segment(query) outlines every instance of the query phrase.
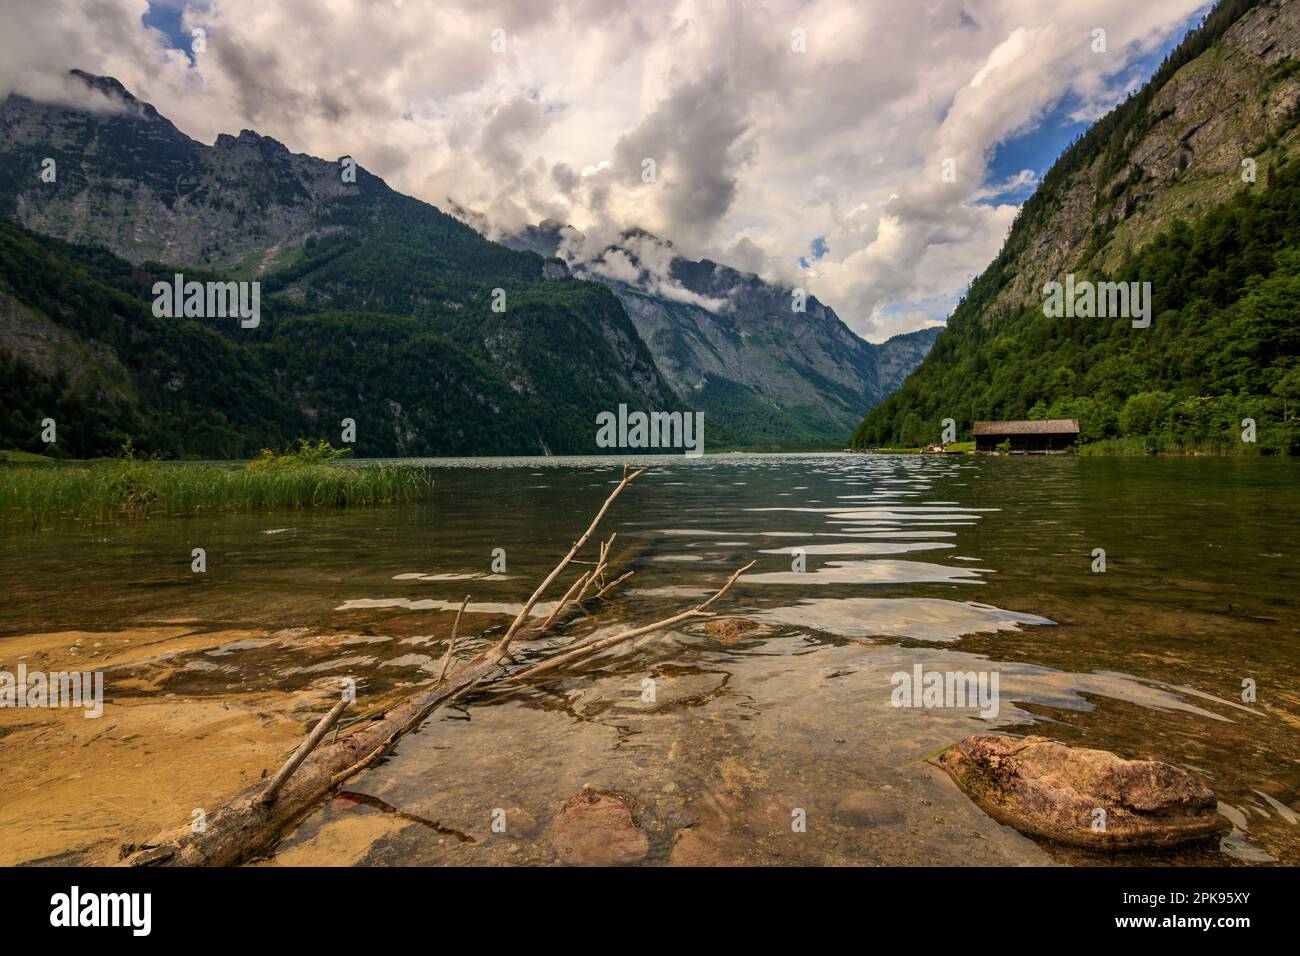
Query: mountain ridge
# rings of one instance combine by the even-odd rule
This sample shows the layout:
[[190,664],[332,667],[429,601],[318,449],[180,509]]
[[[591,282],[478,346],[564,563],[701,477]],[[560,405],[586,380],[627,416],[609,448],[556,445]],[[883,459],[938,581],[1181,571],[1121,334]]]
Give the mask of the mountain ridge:
[[[1289,296],[1299,213],[1291,206],[1300,144],[1300,8],[1280,0],[1224,0],[1177,46],[1147,84],[1092,127],[1063,153],[1022,208],[999,255],[972,284],[927,356],[898,391],[867,414],[853,435],[853,447],[910,447],[940,440],[943,419],[952,418],[964,436],[975,419],[1080,418],[1084,440],[1144,440],[1150,448],[1233,445],[1246,417],[1275,431],[1267,448],[1291,448],[1286,409],[1297,380],[1296,334],[1280,303]],[[1127,319],[1048,319],[1042,312],[1042,291],[1047,281],[1062,281],[1069,272],[1084,280],[1150,281],[1156,308],[1150,329],[1132,329]]]
[[[11,343],[24,313],[33,324],[33,308],[67,330],[76,303],[19,301],[16,291],[29,290],[17,263],[41,259],[62,274],[93,244],[121,257],[139,273],[214,272],[211,278],[257,280],[263,284],[264,310],[289,317],[298,343],[345,365],[350,356],[334,352],[330,341],[351,335],[335,321],[305,327],[302,316],[366,313],[366,333],[377,348],[421,351],[429,356],[426,394],[385,381],[378,368],[374,380],[351,382],[332,369],[295,363],[292,379],[261,359],[259,375],[278,377],[292,405],[271,424],[248,420],[226,430],[215,448],[186,444],[171,426],[169,454],[248,454],[293,432],[319,434],[328,418],[370,418],[358,437],[359,454],[538,453],[592,450],[596,413],[624,402],[640,407],[681,408],[615,296],[599,286],[545,276],[543,259],[491,243],[450,215],[395,191],[358,165],[349,183],[340,165],[290,152],[283,144],[250,131],[219,136],[211,148],[195,142],[112,79],[73,74],[110,99],[112,108],[97,112],[10,95],[0,105],[0,210],[28,232],[5,232],[11,247],[3,282]],[[147,297],[123,262],[92,278],[94,285]],[[455,380],[467,391],[465,419],[441,390]],[[261,330],[239,339],[256,351],[285,330]],[[55,161],[55,181],[46,183],[36,175],[47,156]],[[78,452],[105,453],[121,429]],[[318,394],[321,379],[332,380],[336,395]],[[504,426],[490,425],[486,419],[502,409]],[[195,380],[204,370],[190,367],[181,378]],[[75,245],[42,243],[40,234]]]
[[[808,301],[813,323],[720,332],[715,321],[678,304],[636,298],[631,289],[576,278],[553,259],[490,241],[451,214],[394,190],[362,167],[305,155],[249,129],[200,144],[113,78],[71,72],[107,104],[95,110],[10,96],[0,103],[0,211],[24,231],[6,231],[10,264],[41,259],[58,273],[76,269],[76,258],[99,246],[124,261],[80,277],[99,299],[112,292],[141,295],[140,276],[203,273],[214,279],[260,281],[266,309],[288,325],[236,340],[265,350],[248,375],[273,377],[288,394],[271,427],[248,421],[219,423],[220,439],[211,447],[182,441],[175,421],[151,434],[170,436],[168,454],[239,455],[301,431],[316,435],[335,417],[370,416],[357,450],[363,454],[471,453],[477,450],[449,400],[437,395],[453,378],[476,396],[471,417],[479,427],[493,409],[505,409],[514,442],[500,428],[487,428],[483,451],[529,453],[593,450],[595,414],[623,403],[652,410],[703,409],[709,415],[710,442],[731,446],[791,447],[841,444],[864,410],[884,395],[876,374],[894,376],[928,344],[926,334],[898,343],[883,361],[814,298]],[[77,389],[88,367],[131,369],[134,344],[107,341],[70,327],[71,303],[20,300],[23,283],[0,274],[0,344],[55,392],[52,376],[71,375],[61,388]],[[361,384],[277,353],[279,335],[291,330],[298,347],[346,364],[334,341],[353,338],[338,317],[362,315],[373,348],[422,348],[432,360],[444,349],[456,374],[424,396],[405,388],[402,402],[387,394],[381,376]],[[705,349],[728,352],[707,368],[669,366],[648,345],[646,311],[667,310],[665,321],[697,321],[713,340]],[[81,453],[104,453],[159,394],[136,380],[113,395],[134,410]],[[791,364],[742,346],[755,335],[795,341],[801,354]],[[727,359],[758,354],[769,366],[746,377],[721,374]],[[194,382],[202,369],[173,369],[172,380]],[[56,163],[53,183],[34,175],[48,158]],[[50,342],[63,341],[68,360],[55,361]],[[289,377],[271,361],[274,356],[296,369]],[[730,270],[724,278],[739,288],[742,274]],[[16,442],[31,422],[8,429]],[[770,298],[775,290],[761,283],[752,289]],[[334,396],[320,394],[320,382],[330,381]],[[776,393],[763,378],[786,380]],[[701,273],[690,280],[703,285],[715,280]],[[23,324],[42,331],[24,338]]]
[[930,347],[939,329],[921,329],[873,345],[851,331],[829,307],[807,294],[802,313],[792,309],[792,289],[708,259],[694,260],[678,254],[672,244],[642,229],[625,229],[617,240],[581,259],[569,253],[586,239],[573,227],[546,220],[500,240],[506,245],[563,261],[569,274],[604,284],[617,294],[670,384],[727,426],[774,435],[792,421],[801,439],[848,433],[860,419],[863,407],[874,405],[894,390]]

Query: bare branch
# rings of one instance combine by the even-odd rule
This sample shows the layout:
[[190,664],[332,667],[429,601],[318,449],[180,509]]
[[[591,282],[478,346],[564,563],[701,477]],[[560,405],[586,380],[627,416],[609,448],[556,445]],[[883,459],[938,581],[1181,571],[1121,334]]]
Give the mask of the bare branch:
[[644,473],[644,469],[639,469],[629,475],[625,467],[624,476],[608,497],[586,530],[573,545],[566,555],[537,588],[517,616],[493,652],[498,660],[505,655],[515,634],[526,620],[534,605],[586,543],[614,501],[629,483]]
[[319,721],[308,737],[295,751],[267,786],[259,798],[259,802],[265,804],[271,803],[290,777],[326,735],[332,725],[336,722],[350,702],[345,696]]
[[592,576],[594,572],[588,572],[580,576],[573,584],[568,591],[537,630],[541,632],[547,631],[568,604],[574,593],[581,587],[585,591],[586,583]]
[[439,685],[443,682],[449,665],[456,642],[457,633],[461,617],[470,599],[470,595],[467,594],[455,618],[448,647],[441,664],[437,682]]
[[634,573],[633,571],[627,571],[622,575],[596,593],[595,598],[602,599],[606,593],[612,590]]
[[730,589],[739,577],[757,562],[752,562],[734,572],[725,584],[708,600],[688,610],[663,620],[585,644],[566,653],[550,658],[519,673],[510,676],[492,685],[521,681],[552,670],[578,659],[631,639],[663,629],[692,618],[713,616],[706,609]]

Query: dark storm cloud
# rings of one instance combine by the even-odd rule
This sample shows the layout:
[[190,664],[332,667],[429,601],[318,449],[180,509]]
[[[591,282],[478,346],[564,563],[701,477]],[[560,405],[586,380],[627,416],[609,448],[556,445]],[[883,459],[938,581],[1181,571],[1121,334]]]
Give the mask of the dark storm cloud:
[[[715,70],[674,90],[637,128],[621,137],[615,148],[614,168],[620,180],[628,185],[664,191],[659,208],[674,236],[704,237],[727,214],[736,196],[739,171],[748,156],[739,143],[746,130],[744,96],[739,96],[722,71]],[[655,161],[656,183],[642,184],[643,162],[647,159]]]

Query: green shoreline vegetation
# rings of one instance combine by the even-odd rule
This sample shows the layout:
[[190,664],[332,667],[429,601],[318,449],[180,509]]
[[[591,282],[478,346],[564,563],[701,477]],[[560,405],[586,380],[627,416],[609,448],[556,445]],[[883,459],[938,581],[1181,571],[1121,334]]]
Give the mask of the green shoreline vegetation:
[[[1089,457],[1127,457],[1150,456],[1181,457],[1246,457],[1287,455],[1293,444],[1282,444],[1280,440],[1266,440],[1262,437],[1255,443],[1242,442],[1226,435],[1216,440],[1186,442],[1159,433],[1104,439],[1070,447],[1061,454]],[[875,454],[977,454],[974,441],[950,443],[942,452],[929,452],[923,447],[884,447],[847,450]],[[1017,453],[1017,457],[1032,457],[1036,456]],[[1011,454],[1004,449],[997,454]]]
[[200,513],[293,510],[321,507],[365,507],[388,503],[419,501],[431,496],[434,482],[427,468],[384,463],[360,465],[343,464],[338,460],[350,452],[322,441],[314,445],[300,439],[299,449],[278,454],[264,449],[260,458],[244,463],[177,463],[138,458],[128,442],[117,459],[71,464],[32,461],[37,455],[13,459],[5,452],[0,467],[0,517],[9,520],[75,519],[95,522],[162,514],[186,516]]

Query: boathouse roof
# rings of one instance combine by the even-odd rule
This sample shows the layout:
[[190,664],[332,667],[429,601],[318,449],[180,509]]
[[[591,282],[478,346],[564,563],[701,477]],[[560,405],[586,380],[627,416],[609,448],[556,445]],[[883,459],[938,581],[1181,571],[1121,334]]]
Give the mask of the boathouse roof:
[[1054,434],[1074,434],[1080,432],[1078,419],[1053,419],[1047,420],[975,421],[973,427],[974,436],[989,435]]

